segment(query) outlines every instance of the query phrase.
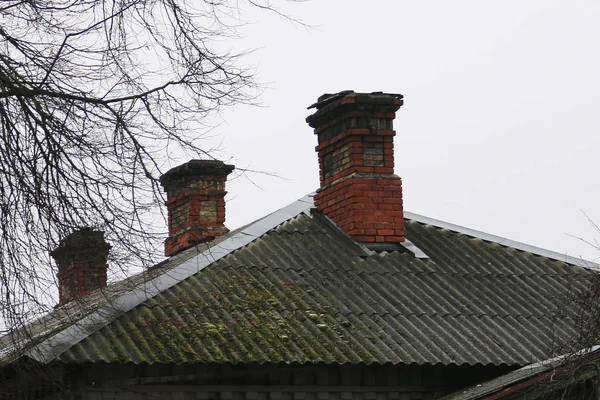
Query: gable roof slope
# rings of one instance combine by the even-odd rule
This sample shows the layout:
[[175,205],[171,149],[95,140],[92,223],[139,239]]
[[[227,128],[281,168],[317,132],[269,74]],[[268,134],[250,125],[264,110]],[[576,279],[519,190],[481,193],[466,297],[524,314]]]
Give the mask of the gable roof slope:
[[180,253],[154,272],[156,276],[139,283],[136,288],[99,307],[28,351],[27,356],[43,363],[58,361],[69,363],[105,362],[110,363],[368,363],[470,365],[525,365],[547,358],[559,344],[577,334],[564,299],[585,287],[593,264],[406,212],[406,236],[422,256],[416,258],[409,245],[394,251],[373,251],[351,240],[327,218],[313,209],[312,194],[287,207],[212,242]]

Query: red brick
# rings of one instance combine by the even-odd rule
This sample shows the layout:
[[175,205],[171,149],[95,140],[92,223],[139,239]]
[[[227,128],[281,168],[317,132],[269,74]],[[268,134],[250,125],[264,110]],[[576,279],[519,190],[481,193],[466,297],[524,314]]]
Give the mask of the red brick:
[[[321,176],[321,184],[330,186],[314,199],[316,206],[332,218],[338,225],[354,232],[360,232],[364,234],[351,234],[357,240],[366,241],[365,237],[381,241],[389,240],[398,241],[401,237],[400,233],[404,232],[404,221],[402,213],[402,182],[398,179],[381,179],[378,174],[393,174],[394,159],[393,138],[396,132],[392,129],[372,129],[360,125],[360,118],[395,119],[395,110],[403,104],[400,100],[387,103],[374,102],[370,104],[368,95],[361,95],[360,100],[350,96],[341,98],[328,107],[337,112],[330,114],[331,118],[326,117],[312,122],[318,124],[315,133],[320,133],[327,129],[339,132],[333,137],[321,142],[317,148],[320,160]],[[348,157],[342,169],[326,179],[324,178],[322,157],[346,145],[347,152],[342,155]],[[363,143],[378,142],[383,144],[383,167],[364,166]],[[350,118],[359,122],[358,128],[348,129],[342,125]],[[356,172],[367,175],[349,178],[349,174]],[[361,103],[361,107],[350,106],[353,102]],[[349,108],[338,108],[343,103]],[[363,102],[371,105],[362,107]],[[378,228],[384,233],[377,233]]]
[[356,235],[363,235],[365,234],[365,230],[364,229],[352,228],[349,227],[348,230],[349,235],[353,236]]
[[357,235],[358,236],[353,236],[353,239],[359,242],[373,242],[377,239],[376,238],[375,236]]
[[405,239],[404,235],[400,236],[386,236],[385,238],[385,242],[394,243],[400,242],[404,242],[405,240]]

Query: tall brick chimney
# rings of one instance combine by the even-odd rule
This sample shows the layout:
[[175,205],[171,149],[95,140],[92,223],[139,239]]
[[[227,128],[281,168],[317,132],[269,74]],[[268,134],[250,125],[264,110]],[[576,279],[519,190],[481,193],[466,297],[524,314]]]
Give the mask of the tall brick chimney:
[[111,246],[104,240],[104,232],[94,230],[90,228],[84,228],[74,232],[61,241],[58,247],[50,253],[58,265],[59,299],[59,305],[65,304],[79,296],[85,295],[99,288],[106,287],[107,283],[107,261]]
[[227,177],[233,170],[235,166],[226,164],[221,161],[207,160],[192,160],[166,172],[160,179],[162,185],[167,194],[167,200],[169,236],[165,243],[165,256],[172,256],[197,244],[209,241],[230,231],[224,226],[225,218],[225,184]]
[[396,112],[403,104],[403,95],[378,92],[368,93],[356,93],[352,91],[345,91],[335,94],[324,94],[309,108],[316,108],[317,112],[305,119],[318,137],[317,149],[320,169],[320,187],[315,197],[315,207],[329,217],[354,240],[359,242],[396,243],[405,241],[401,178],[394,174],[393,121]]

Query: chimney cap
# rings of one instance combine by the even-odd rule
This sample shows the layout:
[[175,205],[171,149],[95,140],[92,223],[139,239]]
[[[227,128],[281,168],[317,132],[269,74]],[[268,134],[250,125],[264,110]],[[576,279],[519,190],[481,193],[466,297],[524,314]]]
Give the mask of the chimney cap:
[[318,97],[317,102],[310,105],[307,109],[317,108],[317,109],[327,104],[354,92],[353,90],[344,90],[337,93],[332,94],[328,93],[326,93]]
[[324,115],[329,114],[336,110],[334,114],[338,113],[337,109],[343,106],[342,110],[354,106],[360,105],[389,109],[389,111],[394,112],[403,105],[403,95],[401,94],[379,92],[363,93],[358,93],[351,90],[346,90],[333,94],[324,94],[319,97],[317,102],[308,107],[308,109],[316,108],[316,112],[306,118],[306,122],[313,128],[318,127],[319,122]]
[[226,176],[232,172],[235,168],[235,166],[230,164],[226,164],[222,161],[218,160],[205,160],[195,159],[173,168],[168,171],[160,177],[160,181],[163,186],[168,185],[169,183],[185,177],[196,176]]
[[336,100],[340,99],[344,97],[354,97],[387,98],[391,97],[395,99],[403,99],[403,95],[401,94],[386,93],[379,91],[368,93],[358,93],[351,90],[344,90],[337,93],[332,94],[328,93],[323,94],[318,98],[316,103],[314,103],[306,108],[309,109],[315,108],[319,109],[328,104]]
[[88,251],[94,248],[96,252],[102,252],[110,249],[112,247],[104,240],[104,231],[97,231],[89,227],[83,227],[73,232],[60,241],[59,246],[50,253],[52,257],[60,257],[66,254],[75,252]]

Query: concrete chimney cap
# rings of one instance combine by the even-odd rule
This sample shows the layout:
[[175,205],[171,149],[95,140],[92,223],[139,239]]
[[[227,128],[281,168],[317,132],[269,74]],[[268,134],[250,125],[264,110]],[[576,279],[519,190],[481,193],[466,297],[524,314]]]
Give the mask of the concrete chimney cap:
[[318,98],[316,103],[311,104],[307,109],[311,109],[314,108],[319,109],[339,99],[346,97],[369,98],[370,100],[378,98],[392,99],[397,100],[403,99],[403,94],[386,93],[379,91],[367,93],[363,93],[355,92],[352,90],[345,90],[337,93],[331,94],[327,93],[322,95]]
[[226,164],[222,161],[218,160],[207,160],[193,159],[188,162],[173,168],[168,171],[160,177],[161,184],[164,185],[184,177],[193,176],[226,176],[232,172],[235,168],[235,166],[230,164]]
[[316,108],[315,112],[307,117],[306,121],[311,127],[316,128],[323,122],[327,122],[340,116],[345,112],[352,110],[356,110],[360,112],[367,110],[377,110],[381,112],[396,112],[403,104],[403,95],[383,92],[359,93],[352,91],[343,91],[336,94],[327,94],[320,96],[317,102],[307,108]]
[[54,257],[60,257],[64,252],[68,252],[74,250],[93,249],[96,251],[100,251],[112,248],[104,239],[104,232],[95,230],[89,227],[84,227],[73,232],[61,240],[58,247],[49,253]]

